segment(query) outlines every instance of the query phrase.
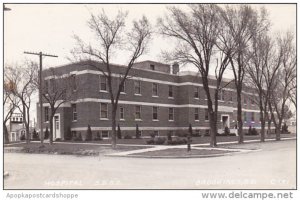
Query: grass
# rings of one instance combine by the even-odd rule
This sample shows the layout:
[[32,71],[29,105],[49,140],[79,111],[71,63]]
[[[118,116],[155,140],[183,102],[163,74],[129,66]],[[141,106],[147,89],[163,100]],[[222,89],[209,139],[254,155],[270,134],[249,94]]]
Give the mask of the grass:
[[94,156],[101,155],[109,153],[113,153],[118,152],[127,151],[145,148],[146,147],[128,146],[117,146],[117,148],[113,149],[109,146],[89,145],[79,144],[73,143],[75,144],[67,144],[55,143],[52,145],[46,144],[42,147],[40,143],[30,143],[28,144],[24,143],[20,143],[18,144],[14,144],[7,147],[5,147],[5,152],[31,153],[52,154],[78,155],[83,155]]
[[[150,140],[150,138],[142,138],[138,139],[132,138],[134,139],[117,139],[117,144],[129,144],[146,145],[147,140]],[[192,137],[192,144],[200,144],[209,143],[210,141],[210,136],[205,136],[203,137]],[[217,142],[223,142],[238,141],[238,136],[217,136]],[[104,139],[106,140],[96,141],[89,141],[89,143],[106,144],[111,144],[111,139]],[[249,140],[260,139],[260,135],[252,136],[245,135],[244,138],[245,141]],[[295,137],[295,135],[291,134],[287,135],[281,135],[282,138],[289,137]],[[267,138],[265,139],[275,138],[275,135],[273,134],[265,137]],[[68,141],[66,142],[79,143],[86,143],[83,141]],[[162,136],[165,137],[167,136]]]
[[142,153],[131,154],[131,155],[146,156],[157,156],[168,157],[168,156],[172,157],[176,156],[177,157],[185,157],[196,156],[211,155],[215,155],[227,153],[230,151],[219,150],[215,150],[197,149],[193,149],[189,152],[188,153],[186,148],[171,148],[169,149],[153,151],[150,151]]

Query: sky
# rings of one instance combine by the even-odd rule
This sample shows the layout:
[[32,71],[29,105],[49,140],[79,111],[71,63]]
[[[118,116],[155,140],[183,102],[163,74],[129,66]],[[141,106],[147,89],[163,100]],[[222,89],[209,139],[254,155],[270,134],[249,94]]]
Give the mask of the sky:
[[[58,58],[47,57],[43,59],[43,67],[45,68],[63,65],[69,63],[70,52],[76,43],[73,36],[77,35],[85,41],[91,41],[92,36],[87,25],[87,21],[92,13],[96,14],[103,9],[108,16],[114,16],[118,10],[128,11],[128,15],[126,25],[129,28],[132,24],[132,20],[139,19],[144,15],[147,17],[154,28],[156,27],[157,18],[166,15],[167,7],[173,5],[157,4],[133,4],[129,5],[123,4],[6,4],[11,10],[4,13],[4,64],[22,63],[26,59],[38,62],[38,56],[30,55],[25,55],[23,51],[40,52],[57,55]],[[289,30],[296,31],[296,4],[257,4],[252,6],[258,9],[263,6],[268,10],[272,26],[271,31],[274,35],[278,32],[284,32]],[[176,47],[175,43],[157,33],[155,33],[148,49],[148,53],[140,58],[140,61],[145,60],[163,61],[161,58],[161,52],[165,50],[169,51]],[[113,63],[120,64],[126,64],[127,58],[121,55],[116,55],[113,59]],[[182,4],[177,6],[186,9],[188,5]],[[180,70],[194,70],[191,68],[187,67]],[[35,106],[33,106],[33,112],[35,112]]]

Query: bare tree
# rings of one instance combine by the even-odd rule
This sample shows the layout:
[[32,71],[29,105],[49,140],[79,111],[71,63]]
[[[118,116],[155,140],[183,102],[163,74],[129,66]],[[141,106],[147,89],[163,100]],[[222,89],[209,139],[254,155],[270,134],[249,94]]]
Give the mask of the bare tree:
[[36,86],[34,82],[37,77],[37,67],[36,63],[30,62],[26,62],[21,66],[17,65],[10,67],[7,68],[5,74],[5,79],[9,82],[14,85],[14,86],[11,92],[14,95],[20,100],[21,105],[17,106],[23,116],[23,123],[25,124],[26,132],[26,142],[29,143],[30,141],[30,134],[29,130],[30,122],[30,109],[32,101],[33,96],[36,91]]
[[[168,9],[169,13],[164,18],[160,18],[158,21],[161,33],[166,36],[174,38],[179,42],[176,48],[170,55],[174,61],[185,64],[188,63],[193,65],[198,68],[200,76],[206,96],[209,116],[211,138],[210,145],[215,146],[217,145],[216,136],[217,130],[218,100],[219,92],[224,86],[222,82],[223,75],[229,63],[229,56],[218,49],[227,43],[220,43],[220,35],[224,27],[220,17],[220,9],[217,5],[211,4],[199,4],[197,5],[191,5],[189,10],[187,12],[175,7],[171,7]],[[216,77],[216,89],[212,92],[209,86],[210,83],[209,74],[213,69]],[[227,47],[229,52],[233,49],[230,43]],[[213,65],[215,60],[217,58],[217,66]]]
[[230,41],[234,42],[236,48],[234,54],[231,52],[228,53],[231,66],[234,76],[234,81],[236,89],[237,99],[237,115],[238,127],[239,143],[243,143],[244,141],[243,127],[242,112],[242,94],[244,82],[245,71],[246,65],[249,60],[248,48],[250,40],[253,36],[255,34],[268,30],[269,25],[269,21],[267,19],[267,14],[264,8],[259,13],[253,9],[248,5],[240,5],[238,6],[227,6],[222,13],[222,17],[224,20],[225,26],[229,28],[231,37],[232,37]]
[[[7,123],[10,119],[12,115],[16,109],[19,105],[19,100],[14,94],[13,96],[13,92],[15,89],[14,81],[13,83],[11,80],[7,80],[7,77],[4,77],[4,86],[3,101],[4,117],[3,121],[4,137],[4,141],[5,143],[9,143],[9,135],[7,125]],[[5,66],[5,73],[7,70],[7,66]]]
[[291,85],[296,78],[296,51],[295,47],[294,36],[291,32],[287,32],[283,37],[278,37],[278,44],[281,53],[280,58],[281,58],[278,64],[276,72],[270,72],[266,74],[268,79],[269,73],[274,75],[274,81],[270,85],[270,90],[269,107],[271,115],[272,120],[275,126],[276,140],[280,140],[280,134],[281,130],[282,122],[285,118],[287,113],[286,104],[289,98],[290,90],[292,89]]
[[[96,36],[98,46],[85,43],[77,36],[75,36],[78,46],[72,52],[75,58],[76,58],[100,61],[104,65],[104,69],[99,65],[95,64],[95,62],[89,62],[95,69],[101,72],[103,76],[107,79],[108,89],[110,96],[111,104],[112,108],[111,112],[112,122],[112,148],[116,148],[116,116],[120,94],[131,69],[138,58],[145,53],[147,47],[151,36],[151,27],[147,18],[144,15],[139,21],[133,21],[133,28],[127,32],[125,29],[125,20],[127,16],[127,13],[119,11],[116,17],[110,20],[103,10],[101,13],[97,15],[91,14],[91,18],[88,22],[89,28]],[[112,67],[111,60],[114,51],[120,50],[121,46],[129,52],[130,54],[128,58],[129,60],[124,71],[119,78],[117,91],[114,90],[113,85]]]
[[258,34],[253,35],[251,40],[250,53],[250,59],[246,66],[246,78],[250,81],[250,85],[254,86],[257,93],[257,99],[256,103],[259,107],[260,111],[261,135],[261,142],[265,142],[265,125],[268,115],[268,107],[269,91],[266,82],[264,74],[266,69],[270,69],[270,67],[274,64],[273,60],[274,52],[274,47],[273,42],[269,36],[265,33]]
[[[53,132],[54,134],[53,125],[53,120],[56,113],[59,108],[65,103],[71,100],[72,97],[74,93],[73,91],[74,87],[73,83],[72,76],[68,76],[70,77],[61,77],[54,80],[54,78],[49,80],[44,80],[45,84],[44,82],[42,90],[43,102],[44,102],[48,104],[50,109],[49,122],[50,127],[49,142],[51,146],[53,143]],[[51,76],[55,76],[55,69],[53,68],[49,68],[47,74]],[[43,137],[42,139],[42,134],[40,134],[40,138],[42,144]],[[40,118],[42,121],[42,116]]]

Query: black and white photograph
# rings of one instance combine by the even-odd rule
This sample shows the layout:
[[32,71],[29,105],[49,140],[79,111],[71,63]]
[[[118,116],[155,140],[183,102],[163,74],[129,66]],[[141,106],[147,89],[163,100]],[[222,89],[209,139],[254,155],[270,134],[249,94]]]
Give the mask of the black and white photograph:
[[[53,2],[3,2],[2,47],[3,64],[2,75],[3,165],[3,191],[5,199],[72,199],[77,192],[84,190],[96,192],[128,190],[199,190],[199,199],[257,198],[262,199],[293,199],[297,188],[297,13],[297,2],[269,2],[200,2],[124,2],[69,2],[63,3]],[[252,191],[258,191],[258,196],[252,196]],[[24,196],[18,196],[18,192],[24,191]]]

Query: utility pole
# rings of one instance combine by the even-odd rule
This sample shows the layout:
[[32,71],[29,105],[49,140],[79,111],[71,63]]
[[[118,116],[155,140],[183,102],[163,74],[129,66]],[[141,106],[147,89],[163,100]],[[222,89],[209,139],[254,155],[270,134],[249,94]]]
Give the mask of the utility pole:
[[41,53],[43,52],[36,53],[32,52],[26,52],[25,50],[24,54],[38,55],[39,57],[40,62],[39,69],[39,98],[40,114],[40,137],[42,145],[44,141],[43,124],[42,117],[43,112],[42,99],[42,67],[42,60],[43,56],[50,57],[59,57],[55,55],[45,54]]

